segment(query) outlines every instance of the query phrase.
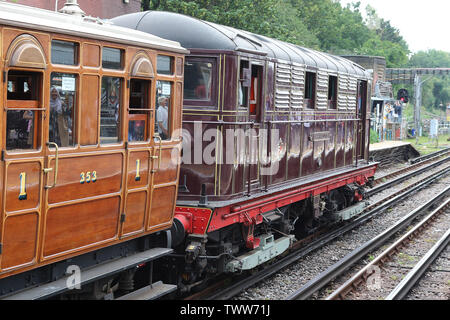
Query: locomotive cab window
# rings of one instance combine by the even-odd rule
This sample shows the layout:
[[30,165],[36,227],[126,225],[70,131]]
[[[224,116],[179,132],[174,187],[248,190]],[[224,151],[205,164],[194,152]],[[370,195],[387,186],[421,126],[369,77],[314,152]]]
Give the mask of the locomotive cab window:
[[6,139],[6,150],[21,149],[38,149],[38,113],[43,110],[40,105],[40,92],[42,85],[42,77],[41,73],[17,71],[9,71],[8,76],[7,88]]
[[159,134],[162,140],[170,140],[171,136],[171,120],[172,92],[172,83],[167,81],[157,81],[157,87],[156,106],[155,129],[155,133]]
[[200,102],[207,102],[211,101],[212,97],[213,83],[215,60],[213,59],[187,58],[185,64],[184,98],[186,100],[196,101]]
[[316,78],[316,74],[312,72],[306,72],[305,94],[305,101],[306,107],[310,109],[314,109],[315,107],[315,96]]
[[240,65],[240,74],[238,90],[238,103],[239,107],[244,108],[248,108],[249,98],[249,88],[251,84],[251,75],[249,67],[249,62],[247,61],[241,60]]
[[52,64],[73,65],[78,65],[78,59],[79,45],[76,43],[66,41],[56,40],[52,40],[51,45],[51,58]]
[[329,76],[328,98],[328,107],[331,109],[336,109],[337,105],[337,77],[335,76]]
[[120,141],[119,132],[120,134],[121,115],[122,93],[122,79],[117,77],[112,77],[106,76],[102,78],[101,99],[100,128],[100,143],[105,144],[116,143]]
[[128,119],[128,142],[147,141],[148,139],[148,133],[149,113],[152,109],[149,109],[149,102],[150,100],[149,91],[151,87],[151,82],[147,80],[131,79],[130,84],[129,112]]
[[75,114],[77,83],[76,76],[72,74],[58,73],[51,73],[50,102],[49,136],[50,142],[55,142],[60,147],[74,146],[75,122]]

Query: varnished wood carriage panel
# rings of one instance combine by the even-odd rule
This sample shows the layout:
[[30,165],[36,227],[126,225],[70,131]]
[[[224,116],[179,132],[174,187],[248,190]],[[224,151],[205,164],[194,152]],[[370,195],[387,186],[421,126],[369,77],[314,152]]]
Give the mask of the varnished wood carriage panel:
[[2,251],[1,270],[3,270],[23,265],[32,263],[35,261],[37,244],[38,226],[38,212],[33,212],[29,213],[11,216],[8,216],[4,222],[4,233],[2,241],[4,244]]
[[[61,202],[80,199],[119,192],[121,189],[122,178],[123,156],[122,152],[117,154],[76,156],[59,159],[58,182],[56,186],[48,191],[48,203],[53,204]],[[52,172],[49,176],[49,181],[54,181]],[[55,167],[53,159],[50,164],[50,167]]]
[[35,162],[19,162],[7,164],[6,187],[6,207],[5,205],[6,212],[11,212],[29,209],[37,209],[40,204],[40,197],[41,193],[40,188],[40,183],[42,167],[41,162],[37,161]]
[[149,182],[149,175],[150,171],[149,169],[150,151],[140,151],[138,152],[130,152],[128,158],[127,186],[128,190],[147,186]]
[[126,203],[124,214],[125,212],[125,220],[123,224],[123,234],[125,235],[142,230],[144,227],[147,197],[148,191],[142,191],[138,192],[128,193]]
[[96,145],[98,137],[98,126],[99,104],[99,86],[100,80],[99,76],[95,75],[83,75],[82,78],[82,103],[80,104],[81,112],[80,145]]
[[119,219],[120,197],[115,197],[102,199],[53,208],[47,212],[46,217],[44,235],[43,254],[44,258],[57,254],[99,243],[106,240],[111,240],[115,238],[117,234],[117,226]]
[[173,217],[173,213],[174,205],[172,199],[176,198],[177,190],[177,185],[170,185],[172,186],[158,188],[154,189],[152,197],[150,214],[148,226],[150,230],[164,224],[170,223]]

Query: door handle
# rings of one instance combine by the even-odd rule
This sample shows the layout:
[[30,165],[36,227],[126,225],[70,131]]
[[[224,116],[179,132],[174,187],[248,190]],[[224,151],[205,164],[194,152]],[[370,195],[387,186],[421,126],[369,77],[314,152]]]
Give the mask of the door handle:
[[[151,158],[156,160],[157,158],[158,160],[158,170],[159,170],[161,165],[162,151],[162,140],[160,136],[159,135],[155,135],[154,138],[155,139],[159,140],[159,156],[152,156]],[[156,170],[152,170],[152,172],[156,172]]]
[[54,146],[55,148],[55,167],[53,168],[44,168],[43,170],[46,174],[54,170],[54,180],[53,185],[49,186],[47,186],[46,184],[45,189],[50,189],[55,187],[57,182],[58,167],[59,157],[59,149],[57,144],[53,142],[47,142],[46,146]]

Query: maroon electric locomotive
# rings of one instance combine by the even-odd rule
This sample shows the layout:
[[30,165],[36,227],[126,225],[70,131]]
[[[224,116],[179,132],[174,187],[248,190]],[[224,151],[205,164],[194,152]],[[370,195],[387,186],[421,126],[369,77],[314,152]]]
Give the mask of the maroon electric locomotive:
[[116,24],[149,33],[178,42],[191,52],[186,56],[184,72],[183,134],[183,151],[177,204],[172,231],[172,244],[178,254],[172,258],[179,259],[178,272],[182,283],[188,287],[220,272],[239,272],[251,269],[285,252],[295,240],[304,237],[323,224],[349,219],[364,209],[364,187],[373,180],[377,164],[369,162],[369,103],[372,74],[345,58],[316,51],[248,32],[174,13],[150,11],[121,16],[111,20]]

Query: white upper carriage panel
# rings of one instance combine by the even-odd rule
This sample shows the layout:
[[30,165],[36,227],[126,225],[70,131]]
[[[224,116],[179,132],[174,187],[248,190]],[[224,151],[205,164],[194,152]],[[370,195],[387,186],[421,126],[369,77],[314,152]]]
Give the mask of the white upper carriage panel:
[[85,37],[106,41],[114,42],[127,45],[131,45],[160,50],[164,50],[177,53],[187,53],[189,51],[180,46],[179,42],[167,40],[147,33],[134,30],[130,33],[130,29],[113,25],[107,21],[98,18],[74,16],[42,9],[0,1],[0,25],[5,25],[70,35],[77,36],[81,34]]

